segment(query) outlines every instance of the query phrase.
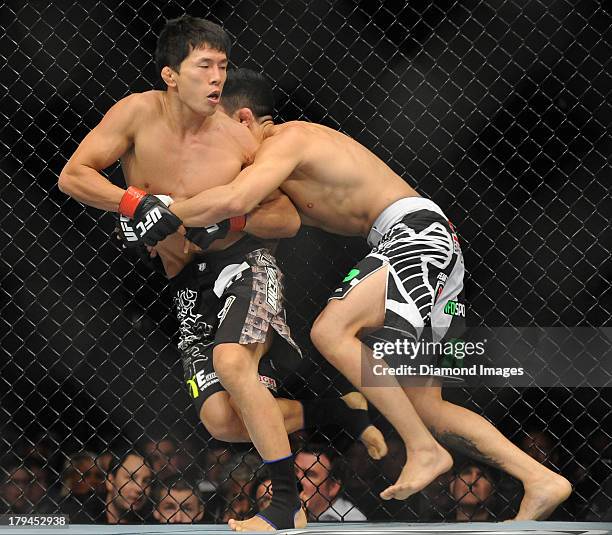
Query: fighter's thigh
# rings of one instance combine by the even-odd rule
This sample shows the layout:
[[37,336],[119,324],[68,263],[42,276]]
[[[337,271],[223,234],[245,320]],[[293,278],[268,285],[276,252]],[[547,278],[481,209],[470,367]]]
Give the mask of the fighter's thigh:
[[315,321],[313,328],[313,333],[324,326],[333,327],[337,330],[349,331],[354,334],[362,328],[383,326],[385,316],[385,302],[388,272],[388,265],[383,265],[375,271],[362,280],[348,291],[344,297],[340,299],[332,298]]
[[415,408],[420,415],[425,415],[433,413],[439,409],[439,405],[443,400],[441,383],[439,379],[434,377],[420,377],[415,378],[418,386],[403,386],[403,390],[407,395]]

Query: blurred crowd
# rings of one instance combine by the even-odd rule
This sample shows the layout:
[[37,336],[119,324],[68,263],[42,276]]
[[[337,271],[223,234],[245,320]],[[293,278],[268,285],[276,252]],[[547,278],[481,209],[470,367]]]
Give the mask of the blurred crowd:
[[[273,492],[265,467],[253,450],[217,444],[196,453],[191,442],[178,443],[169,436],[158,441],[143,440],[132,449],[121,451],[80,451],[64,457],[53,440],[45,436],[35,443],[21,444],[2,458],[1,513],[67,513],[72,523],[226,523],[230,518],[245,519],[266,508]],[[361,443],[357,441],[341,452],[326,444],[314,443],[311,436],[300,433],[292,437],[301,499],[311,521],[392,521],[429,522],[498,521],[513,518],[523,493],[519,483],[487,466],[457,457],[452,471],[439,477],[422,492],[404,501],[382,501],[377,494],[396,479],[405,461],[405,451],[399,437],[387,436],[389,452],[381,461],[372,461]],[[573,497],[552,515],[552,519],[612,521],[612,479],[609,461],[610,444],[605,433],[597,435],[601,466],[565,463],[565,474],[576,487]],[[559,471],[560,453],[553,437],[545,431],[533,429],[523,433],[519,446],[537,460]]]

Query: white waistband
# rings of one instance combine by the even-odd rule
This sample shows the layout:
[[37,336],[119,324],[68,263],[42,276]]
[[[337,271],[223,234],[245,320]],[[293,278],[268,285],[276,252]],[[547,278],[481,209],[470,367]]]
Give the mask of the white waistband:
[[445,215],[439,206],[431,200],[421,197],[410,197],[397,200],[382,211],[375,221],[367,237],[368,244],[372,247],[376,246],[391,227],[403,218],[406,214],[424,209],[436,212],[446,219]]

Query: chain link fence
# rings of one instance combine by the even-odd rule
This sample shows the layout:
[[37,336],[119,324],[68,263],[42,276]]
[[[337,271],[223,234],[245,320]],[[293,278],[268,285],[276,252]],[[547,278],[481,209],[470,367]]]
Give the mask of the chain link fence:
[[[153,504],[165,499],[154,482],[163,479],[177,492],[200,493],[204,507],[187,518],[208,523],[252,514],[261,462],[248,447],[213,441],[198,420],[184,389],[176,344],[177,330],[166,280],[124,257],[112,237],[115,218],[69,200],[56,188],[59,172],[80,141],[113,103],[130,93],[161,87],[152,58],[157,35],[166,20],[186,13],[220,22],[235,41],[231,63],[264,72],[275,84],[278,120],[305,119],[340,129],[364,144],[447,212],[462,237],[468,275],[466,285],[472,325],[496,326],[611,326],[610,200],[612,15],[608,4],[598,1],[477,0],[428,2],[286,1],[72,1],[6,1],[0,6],[3,103],[0,259],[1,295],[0,429],[2,477],[0,508],[6,511],[69,512],[74,522],[105,522],[106,477],[120,452],[136,447],[147,459],[130,521],[164,521]],[[496,388],[451,389],[447,397],[486,416],[517,444],[570,479],[576,490],[553,518],[572,520],[610,520],[612,501],[612,402],[608,388]],[[371,414],[388,438],[390,454],[377,464],[369,460],[360,444],[341,429],[325,428],[310,436],[293,437],[296,447],[319,442],[330,448],[323,477],[342,480],[344,496],[370,520],[451,521],[470,495],[483,503],[487,518],[503,520],[515,515],[522,488],[514,480],[484,468],[455,463],[460,477],[446,476],[407,502],[381,502],[376,494],[395,479],[403,463],[403,447],[380,416]],[[308,338],[309,328],[339,279],[366,251],[364,242],[304,228],[296,238],[282,242],[277,255],[288,281],[289,323],[308,357],[290,385],[296,398],[336,397],[339,375],[316,354]],[[124,184],[118,165],[107,176],[117,184]]]

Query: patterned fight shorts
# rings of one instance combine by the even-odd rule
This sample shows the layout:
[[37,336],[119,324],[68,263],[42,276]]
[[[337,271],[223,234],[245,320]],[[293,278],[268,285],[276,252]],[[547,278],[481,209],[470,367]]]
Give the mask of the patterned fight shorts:
[[181,352],[188,391],[199,414],[204,401],[213,394],[224,390],[213,368],[213,350],[216,345],[227,343],[245,344],[264,343],[271,326],[277,334],[269,353],[261,359],[259,369],[260,381],[275,393],[279,385],[272,355],[297,363],[302,353],[292,338],[286,320],[283,291],[283,276],[272,253],[256,238],[246,236],[225,250],[203,255],[187,265],[178,276],[171,280],[180,331],[178,346]]

